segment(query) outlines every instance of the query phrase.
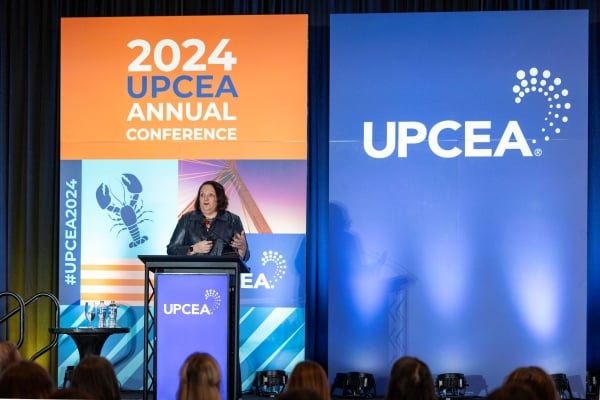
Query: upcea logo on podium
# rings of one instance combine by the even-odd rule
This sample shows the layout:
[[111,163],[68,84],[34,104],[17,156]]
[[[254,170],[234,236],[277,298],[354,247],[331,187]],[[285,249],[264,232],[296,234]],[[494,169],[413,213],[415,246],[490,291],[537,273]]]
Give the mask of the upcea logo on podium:
[[179,315],[181,314],[191,316],[201,316],[205,315],[209,316],[214,314],[220,307],[221,303],[221,295],[217,290],[211,289],[207,289],[204,294],[204,302],[198,303],[167,303],[163,304],[163,311],[165,315]]
[[260,288],[269,289],[275,289],[278,283],[284,278],[287,271],[287,262],[284,256],[276,250],[267,250],[262,252],[261,261],[261,271],[257,273],[250,273],[242,274],[240,284],[242,289],[256,289]]
[[[534,95],[542,96],[547,103],[547,113],[544,117],[539,132],[524,132],[517,120],[500,121],[480,120],[466,120],[462,122],[451,120],[439,121],[429,128],[425,123],[418,121],[386,121],[385,147],[375,149],[374,140],[374,124],[371,120],[363,122],[363,149],[370,158],[389,158],[396,150],[398,158],[407,158],[410,146],[420,145],[426,142],[434,155],[441,158],[472,157],[502,157],[508,152],[520,153],[523,157],[541,156],[543,152],[541,145],[563,135],[563,129],[569,121],[568,113],[572,103],[568,100],[569,92],[564,86],[561,77],[554,77],[551,71],[547,69],[541,71],[534,66],[526,70],[518,70],[515,75],[517,82],[512,88],[514,103],[525,108],[527,98]],[[492,139],[492,135],[499,136],[499,140]]]

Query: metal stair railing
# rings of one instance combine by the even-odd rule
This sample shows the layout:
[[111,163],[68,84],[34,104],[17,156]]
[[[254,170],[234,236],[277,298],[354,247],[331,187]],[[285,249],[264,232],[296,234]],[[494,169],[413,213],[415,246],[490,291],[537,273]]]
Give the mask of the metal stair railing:
[[25,308],[25,304],[23,298],[17,294],[13,292],[9,291],[5,291],[0,293],[0,298],[5,297],[11,297],[19,303],[17,308],[9,312],[4,316],[0,317],[0,324],[4,323],[11,317],[18,312],[20,317],[19,320],[19,339],[16,345],[18,349],[22,346],[24,339],[25,321],[24,312]]
[[[10,296],[16,300],[19,304],[19,306],[11,310],[4,316],[0,317],[0,324],[5,322],[15,314],[19,313],[20,317],[19,332],[19,340],[16,345],[19,349],[23,344],[25,333],[25,316],[26,306],[42,298],[47,298],[51,300],[55,307],[55,325],[58,323],[60,314],[60,304],[58,298],[52,294],[44,292],[38,293],[26,300],[14,292],[6,291],[0,293],[0,298],[4,296]],[[30,359],[32,361],[36,359],[48,351],[56,345],[58,341],[58,336],[56,333],[51,342],[35,353]]]

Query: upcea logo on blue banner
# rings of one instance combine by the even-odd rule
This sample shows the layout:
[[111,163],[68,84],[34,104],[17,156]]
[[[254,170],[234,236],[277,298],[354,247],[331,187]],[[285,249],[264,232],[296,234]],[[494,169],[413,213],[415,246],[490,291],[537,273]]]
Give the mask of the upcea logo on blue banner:
[[[386,376],[392,363],[401,355],[412,354],[430,362],[433,371],[462,366],[481,375],[489,387],[498,386],[516,363],[538,363],[573,376],[585,376],[586,314],[585,282],[587,267],[588,118],[589,10],[542,11],[354,14],[331,15],[330,27],[329,226],[328,257],[328,363],[329,371],[362,369],[365,359],[375,360],[368,367],[377,376]],[[465,331],[464,326],[490,326],[486,333]],[[515,336],[505,335],[507,326],[514,328]]]
[[[579,61],[583,56],[587,62],[588,39],[579,28],[586,25],[587,12],[579,10],[566,17],[558,12],[455,13],[450,17],[444,13],[420,13],[416,16],[392,14],[384,15],[332,15],[331,93],[330,141],[341,146],[358,148],[364,157],[372,159],[410,159],[423,156],[443,159],[478,158],[500,159],[508,157],[534,158],[562,151],[564,142],[578,140],[587,133],[587,74],[581,75]],[[351,32],[336,28],[335,22],[342,21],[353,28]],[[547,34],[550,26],[556,29],[557,34]],[[353,43],[351,49],[342,43]]]
[[[532,145],[564,137],[563,129],[569,120],[568,114],[572,106],[569,100],[569,90],[564,86],[561,77],[552,77],[552,72],[547,69],[541,71],[534,66],[526,70],[518,70],[515,75],[517,82],[512,88],[515,104],[524,104],[527,97],[540,96],[547,105],[545,113],[538,111],[544,122],[539,130],[525,134],[518,120],[499,121],[481,120],[468,120],[463,123],[453,120],[439,121],[429,128],[421,121],[386,121],[385,126],[385,146],[380,149],[375,148],[373,120],[363,122],[364,137],[363,144],[365,152],[372,158],[388,158],[396,151],[399,158],[408,157],[408,150],[410,146],[427,142],[432,153],[440,158],[471,157],[502,157],[508,151],[515,151],[524,157],[541,156],[543,152],[539,146],[532,151]],[[500,137],[498,141],[492,142],[493,133]],[[463,143],[462,148],[459,143]]]
[[251,253],[251,257],[247,264],[251,272],[241,275],[240,282],[241,291],[240,304],[246,306],[265,306],[304,307],[305,277],[304,267],[305,263],[305,236],[301,234],[254,234],[247,237]]

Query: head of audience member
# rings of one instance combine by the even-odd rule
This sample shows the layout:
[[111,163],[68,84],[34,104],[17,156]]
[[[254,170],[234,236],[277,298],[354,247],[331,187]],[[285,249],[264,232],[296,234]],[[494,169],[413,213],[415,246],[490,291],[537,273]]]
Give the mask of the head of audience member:
[[198,399],[207,400],[221,400],[220,386],[221,384],[221,373],[219,364],[214,357],[207,353],[196,352],[189,355],[183,364],[180,370],[180,380],[177,395],[177,400],[194,400]]
[[15,364],[22,360],[21,354],[16,345],[11,342],[7,341],[2,341],[0,344],[0,375],[2,375],[3,371],[11,365]]
[[53,394],[48,398],[53,399],[70,399],[91,400],[95,400],[92,396],[87,393],[75,388],[71,387],[65,387],[67,388],[62,388],[55,390]]
[[494,390],[487,396],[487,400],[539,400],[537,395],[530,386],[520,382],[509,382],[504,384],[498,388]]
[[521,367],[517,368],[510,373],[505,380],[505,383],[510,383],[514,382],[526,384],[535,392],[539,400],[559,400],[559,395],[553,380],[551,376],[540,367],[536,366],[529,366],[527,367]]
[[0,398],[24,398],[35,399],[48,398],[55,390],[55,384],[47,370],[40,365],[32,361],[25,361],[21,360],[9,366],[0,377]]
[[433,377],[427,364],[416,357],[404,356],[397,360],[393,365],[391,369],[385,400],[437,400]]
[[96,399],[111,400],[120,400],[120,392],[119,383],[113,365],[106,358],[96,355],[88,355],[82,359],[78,365],[74,368],[71,378],[71,387],[77,390],[85,393],[89,396]]
[[314,391],[323,399],[329,399],[330,395],[330,388],[327,375],[323,367],[317,362],[310,360],[305,360],[298,363],[291,372],[286,387],[286,391],[291,389],[300,388],[310,389]]
[[277,396],[277,400],[326,400],[329,398],[329,394],[325,398],[315,390],[311,388],[305,387],[298,387],[290,388],[286,386],[286,389],[282,393]]

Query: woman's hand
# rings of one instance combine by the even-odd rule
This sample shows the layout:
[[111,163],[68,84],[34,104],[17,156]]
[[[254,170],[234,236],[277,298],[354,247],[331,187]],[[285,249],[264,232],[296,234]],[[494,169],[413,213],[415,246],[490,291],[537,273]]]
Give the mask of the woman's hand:
[[198,242],[191,246],[190,245],[190,250],[187,255],[191,255],[199,253],[202,254],[206,254],[210,252],[213,246],[213,242],[209,240],[203,240]]
[[242,259],[244,258],[247,250],[247,244],[244,231],[239,232],[241,233],[235,233],[230,243],[230,246],[237,249],[238,253]]

